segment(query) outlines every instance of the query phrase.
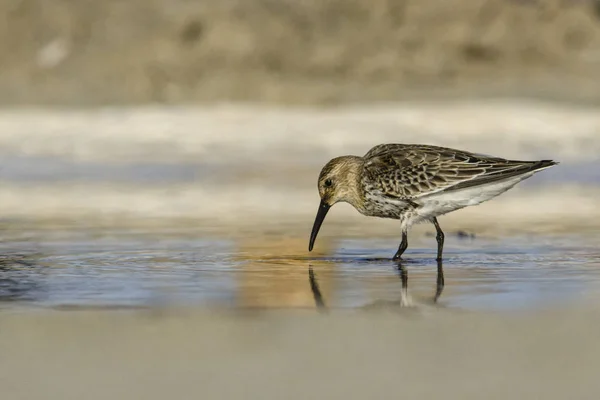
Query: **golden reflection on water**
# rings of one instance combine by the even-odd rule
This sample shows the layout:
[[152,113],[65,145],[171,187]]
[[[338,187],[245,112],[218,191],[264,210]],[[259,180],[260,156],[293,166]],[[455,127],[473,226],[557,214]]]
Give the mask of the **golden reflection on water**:
[[[324,297],[330,297],[334,291],[333,283],[330,272],[337,268],[336,263],[325,260],[320,260],[309,257],[307,249],[307,238],[295,237],[272,237],[256,239],[248,238],[237,243],[239,251],[235,261],[243,261],[240,272],[236,277],[238,281],[237,306],[245,308],[316,308],[315,301],[309,279],[309,265],[321,271],[319,283],[320,289]],[[319,256],[328,255],[333,251],[331,247],[322,247]]]
[[[327,306],[328,299],[333,299],[336,289],[334,274],[341,266],[332,256],[335,248],[333,243],[323,242],[319,252],[308,253],[306,249],[307,241],[305,237],[295,237],[275,236],[268,238],[247,238],[238,242],[238,254],[234,259],[242,262],[241,271],[236,274],[237,284],[237,306],[244,308],[323,308]],[[403,302],[406,296],[410,269],[420,268],[409,263],[400,264],[388,259],[367,259],[358,261],[365,264],[365,276],[356,277],[365,293],[370,305],[384,301],[380,298],[382,285],[387,287],[398,286],[388,303]],[[436,302],[442,293],[444,284],[443,264],[438,263],[435,270],[419,274],[418,281],[427,281],[416,293],[427,302]],[[389,274],[369,274],[368,270],[371,263],[380,267],[382,263],[389,269]]]

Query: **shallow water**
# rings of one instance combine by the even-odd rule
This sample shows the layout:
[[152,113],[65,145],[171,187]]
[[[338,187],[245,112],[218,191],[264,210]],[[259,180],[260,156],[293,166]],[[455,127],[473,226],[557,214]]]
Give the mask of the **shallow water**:
[[[360,307],[380,302],[393,302],[399,299],[401,287],[398,265],[389,259],[398,244],[387,239],[339,241],[330,254],[311,257],[309,253],[295,254],[265,237],[261,247],[226,239],[211,239],[172,229],[168,231],[144,232],[117,230],[91,233],[81,232],[29,232],[20,239],[6,241],[0,246],[3,256],[0,260],[0,305],[5,308],[38,307],[86,307],[90,306],[141,307],[170,305],[244,307],[290,307],[315,308],[315,298],[309,282],[308,267],[312,266],[326,306],[335,308]],[[596,246],[598,237],[568,236],[524,236],[494,240],[482,238],[464,238],[448,235],[443,266],[446,285],[437,305],[445,307],[473,309],[520,309],[552,307],[580,301],[600,293],[600,252]],[[413,238],[403,265],[407,272],[409,292],[417,303],[431,303],[436,285],[435,239],[431,237]]]

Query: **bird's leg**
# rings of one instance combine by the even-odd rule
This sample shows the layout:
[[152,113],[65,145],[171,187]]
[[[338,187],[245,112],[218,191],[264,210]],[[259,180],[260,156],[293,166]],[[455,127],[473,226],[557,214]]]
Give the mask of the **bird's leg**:
[[407,248],[408,246],[407,232],[403,230],[402,235],[402,239],[398,249],[396,253],[393,258],[394,261],[400,260],[401,256]]
[[436,229],[436,238],[438,245],[437,252],[437,256],[436,260],[440,261],[442,260],[442,256],[444,241],[444,234],[442,230],[441,229],[436,217],[435,216],[432,220],[432,221]]
[[438,303],[437,302],[443,291],[444,287],[444,275],[442,261],[441,259],[437,261],[437,282],[435,295],[434,299],[434,303]]

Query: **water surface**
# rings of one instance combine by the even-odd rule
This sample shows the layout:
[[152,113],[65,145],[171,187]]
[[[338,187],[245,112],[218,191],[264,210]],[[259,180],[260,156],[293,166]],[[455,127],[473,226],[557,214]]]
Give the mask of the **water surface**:
[[[338,242],[329,254],[315,256],[307,252],[290,252],[289,248],[265,239],[263,245],[245,244],[243,240],[208,238],[171,229],[141,232],[122,230],[87,233],[79,231],[59,232],[32,232],[1,244],[0,275],[0,303],[2,307],[86,307],[90,306],[147,307],[166,305],[278,308],[315,308],[315,301],[308,277],[309,265],[313,268],[326,305],[335,308],[360,307],[383,301],[393,302],[399,299],[401,287],[398,264],[390,260],[397,243],[388,239],[345,240]],[[547,236],[537,235],[498,239],[448,237],[443,265],[446,285],[438,306],[471,309],[520,309],[553,307],[584,300],[589,296],[600,294],[600,252],[595,245],[598,238],[580,235]],[[437,267],[435,260],[435,239],[428,237],[413,239],[402,265],[408,273],[409,293],[419,302],[430,302],[435,290]]]

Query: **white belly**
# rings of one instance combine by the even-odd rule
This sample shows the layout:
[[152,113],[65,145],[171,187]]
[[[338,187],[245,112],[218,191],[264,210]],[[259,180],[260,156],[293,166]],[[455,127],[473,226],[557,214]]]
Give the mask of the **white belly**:
[[477,186],[460,190],[436,193],[413,200],[421,206],[415,212],[412,223],[418,223],[465,207],[477,205],[493,198],[508,190],[521,181],[531,176],[536,172],[531,172],[523,175],[485,185]]

